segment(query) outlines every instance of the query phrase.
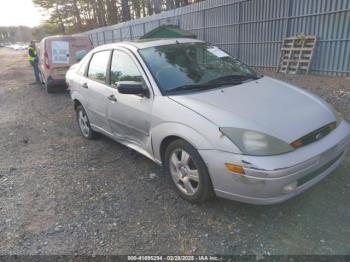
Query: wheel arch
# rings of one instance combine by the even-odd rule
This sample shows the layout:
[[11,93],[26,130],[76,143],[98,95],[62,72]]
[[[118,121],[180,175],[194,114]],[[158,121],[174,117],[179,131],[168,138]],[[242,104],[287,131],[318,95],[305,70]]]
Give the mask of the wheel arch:
[[[176,140],[180,139],[184,140],[184,139],[178,136],[174,135],[170,135],[166,137],[161,141],[161,142],[159,150],[160,155],[160,159],[163,164],[164,160],[164,156],[166,148],[170,145],[169,144]],[[185,141],[189,143],[189,142],[185,140]]]
[[72,90],[74,91],[71,90],[71,98],[73,102],[74,108],[75,111],[76,109],[79,105],[82,105],[85,109],[84,103],[85,105],[84,100],[81,94],[76,91]]
[[78,100],[80,99],[75,99],[73,100],[74,110],[76,110],[78,106],[82,105],[82,103]]
[[198,150],[201,149],[208,149],[212,148],[211,143],[201,134],[197,131],[191,127],[178,123],[164,123],[152,129],[152,142],[154,157],[157,162],[162,163],[165,150],[170,143],[177,139],[181,139],[185,141],[190,144]]
[[[165,152],[160,155],[164,159],[163,163],[165,172],[172,182],[173,186],[180,195],[184,199],[194,203],[201,203],[215,195],[212,181],[207,164],[196,147],[193,146],[193,144],[179,136],[171,135],[163,139],[159,150]],[[175,164],[177,167],[174,169],[171,164],[174,153],[176,149],[184,150],[191,157],[196,169],[197,175],[197,184],[193,185],[190,180],[183,180],[184,176],[187,176],[189,169],[192,169],[187,161],[180,164],[180,167]],[[188,191],[188,187],[183,184],[188,184],[187,183],[191,184],[192,188],[190,192]],[[183,169],[184,167],[184,171],[179,171],[179,168]],[[177,177],[181,176],[182,179]],[[179,182],[180,179],[183,182]],[[194,190],[193,186],[196,188]]]

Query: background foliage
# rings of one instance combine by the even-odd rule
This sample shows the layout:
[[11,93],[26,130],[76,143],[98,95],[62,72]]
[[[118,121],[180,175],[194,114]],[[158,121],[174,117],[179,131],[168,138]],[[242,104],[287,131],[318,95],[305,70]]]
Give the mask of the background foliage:
[[166,10],[170,10],[176,8],[202,1],[203,0],[33,0],[34,4],[39,7],[49,14],[49,17],[46,22],[34,30],[34,34],[37,38],[41,38],[42,31],[44,31],[48,34],[68,34],[90,30],[96,28],[114,24],[156,14]]

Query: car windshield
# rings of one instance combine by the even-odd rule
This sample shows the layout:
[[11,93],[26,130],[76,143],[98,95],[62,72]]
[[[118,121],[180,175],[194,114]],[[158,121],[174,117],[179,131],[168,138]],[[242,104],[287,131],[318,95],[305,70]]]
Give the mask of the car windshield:
[[177,43],[175,44],[152,47],[139,50],[140,54],[146,63],[149,69],[156,80],[163,94],[171,94],[179,92],[200,91],[213,88],[239,84],[250,79],[258,79],[259,77],[256,72],[246,65],[242,63],[217,47],[209,45],[205,43]]

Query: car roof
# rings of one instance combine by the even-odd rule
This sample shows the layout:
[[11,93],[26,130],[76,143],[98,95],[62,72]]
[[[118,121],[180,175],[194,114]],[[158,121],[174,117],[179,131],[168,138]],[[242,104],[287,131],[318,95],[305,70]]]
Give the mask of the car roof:
[[56,39],[56,40],[59,39],[90,39],[86,36],[82,35],[56,35],[52,36],[48,36],[42,39],[42,41]]
[[101,50],[109,49],[119,47],[127,47],[133,49],[141,49],[158,46],[169,45],[179,43],[204,43],[203,41],[191,38],[166,38],[158,39],[152,38],[154,39],[145,39],[133,41],[128,41],[109,44],[103,45],[96,48],[95,49],[96,51]]

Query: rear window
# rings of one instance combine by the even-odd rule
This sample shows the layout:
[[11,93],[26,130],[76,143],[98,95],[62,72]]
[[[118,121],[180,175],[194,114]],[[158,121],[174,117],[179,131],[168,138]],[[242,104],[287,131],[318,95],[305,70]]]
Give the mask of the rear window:
[[52,63],[55,64],[66,64],[68,65],[70,63],[69,58],[70,53],[69,42],[67,41],[57,40],[53,40],[55,41],[51,41],[51,45]]
[[101,82],[105,82],[106,81],[106,77],[107,67],[110,55],[110,51],[102,51],[94,54],[90,62],[87,74],[88,78]]
[[58,37],[54,38],[48,39],[47,38],[45,46],[45,51],[47,51],[50,63],[60,65],[71,65],[75,63],[80,61],[92,48],[91,42],[88,38],[64,37]]

